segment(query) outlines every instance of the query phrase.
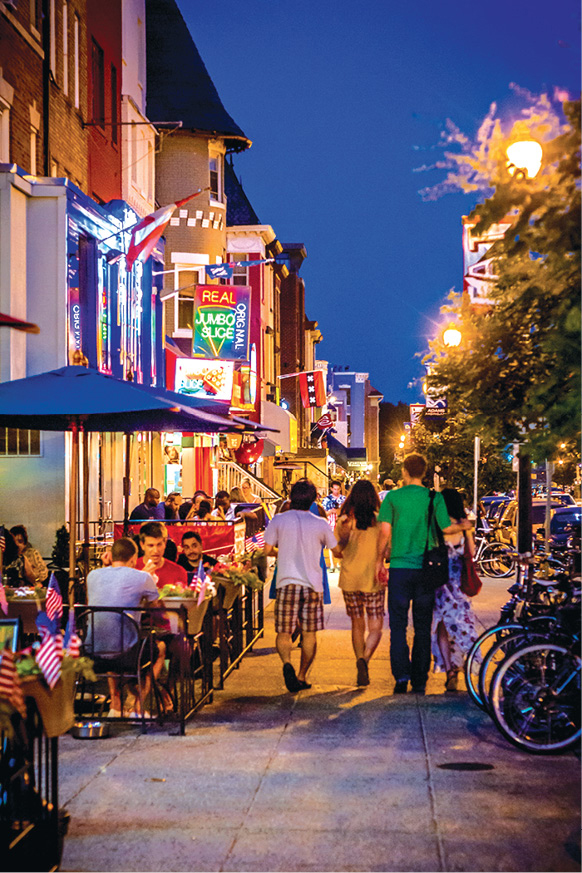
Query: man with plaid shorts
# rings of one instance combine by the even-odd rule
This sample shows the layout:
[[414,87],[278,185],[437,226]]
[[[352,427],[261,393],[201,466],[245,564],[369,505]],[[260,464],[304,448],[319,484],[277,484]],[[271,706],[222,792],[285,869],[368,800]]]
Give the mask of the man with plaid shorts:
[[[323,579],[320,558],[322,548],[337,548],[337,541],[327,521],[311,513],[310,508],[316,497],[316,489],[312,482],[303,478],[292,486],[290,497],[290,508],[287,512],[276,515],[270,522],[265,533],[265,551],[268,556],[278,549],[275,611],[276,647],[283,664],[283,676],[287,688],[292,694],[311,687],[305,679],[316,653],[316,633],[323,628]],[[301,662],[297,675],[291,662],[292,634],[298,621],[302,631]]]

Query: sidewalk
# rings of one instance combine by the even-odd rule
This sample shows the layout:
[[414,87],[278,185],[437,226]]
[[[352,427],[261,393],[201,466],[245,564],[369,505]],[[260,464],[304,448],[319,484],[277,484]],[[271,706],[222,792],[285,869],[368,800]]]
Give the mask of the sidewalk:
[[[444,676],[431,677],[426,697],[392,696],[387,631],[370,666],[371,685],[364,690],[355,688],[355,664],[341,594],[332,584],[332,606],[326,608],[327,624],[311,674],[312,689],[293,696],[284,691],[280,662],[274,648],[272,604],[266,611],[266,635],[209,705],[191,721],[185,738],[155,728],[146,737],[129,728],[106,740],[80,741],[67,736],[61,739],[61,800],[72,816],[61,869],[71,871],[579,871],[579,762],[577,756],[537,757],[518,752],[501,737],[487,716],[471,704],[466,693],[443,694]],[[475,605],[484,626],[493,623],[506,596],[507,581],[488,580]],[[492,770],[471,771],[440,768],[461,763],[491,764]]]

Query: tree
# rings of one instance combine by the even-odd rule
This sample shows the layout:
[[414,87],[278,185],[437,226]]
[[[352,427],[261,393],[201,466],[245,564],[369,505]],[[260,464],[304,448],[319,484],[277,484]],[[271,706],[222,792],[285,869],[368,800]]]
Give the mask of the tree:
[[[425,360],[430,366],[429,387],[448,396],[449,403],[466,417],[464,427],[502,449],[510,442],[522,442],[537,460],[555,457],[559,441],[578,439],[580,428],[580,102],[564,103],[562,117],[545,94],[533,101],[523,117],[506,136],[494,108],[480,129],[476,145],[459,135],[451,137],[461,143],[462,153],[447,156],[454,165],[445,183],[471,191],[488,189],[494,192],[468,216],[477,222],[480,233],[510,216],[511,227],[487,254],[493,258],[496,279],[489,296],[495,301],[491,308],[473,307],[466,296],[453,294],[442,311],[455,318],[464,339],[457,349],[446,349],[440,336],[435,339]],[[527,137],[543,144],[543,168],[535,179],[512,179],[507,172],[506,146],[513,140]]]
[[[472,499],[474,484],[474,436],[468,417],[462,413],[448,415],[442,425],[429,424],[425,419],[415,425],[413,432],[414,448],[425,456],[428,462],[427,477],[431,481],[436,468],[448,487],[454,487],[463,491]],[[478,474],[478,494],[483,495],[495,490],[505,491],[516,486],[516,477],[509,458],[506,454],[500,453],[491,441],[483,440],[481,446],[481,458]]]
[[394,456],[397,449],[400,437],[404,432],[404,423],[410,421],[409,405],[401,401],[395,404],[385,401],[379,404],[379,444],[380,466],[382,477],[386,476],[394,478]]

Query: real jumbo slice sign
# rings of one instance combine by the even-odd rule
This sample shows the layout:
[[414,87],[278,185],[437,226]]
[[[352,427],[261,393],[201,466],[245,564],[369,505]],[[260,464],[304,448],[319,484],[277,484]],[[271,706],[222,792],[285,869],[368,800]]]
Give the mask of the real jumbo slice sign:
[[215,285],[200,285],[196,287],[194,298],[195,318],[193,337],[193,354],[207,357],[236,360],[248,360],[249,350],[250,292],[249,286]]

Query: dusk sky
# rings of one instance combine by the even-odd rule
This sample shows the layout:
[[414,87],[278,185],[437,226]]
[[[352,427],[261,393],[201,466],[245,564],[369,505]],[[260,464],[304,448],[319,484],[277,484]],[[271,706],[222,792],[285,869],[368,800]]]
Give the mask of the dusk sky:
[[423,373],[418,357],[438,329],[439,308],[450,289],[462,290],[461,219],[477,201],[464,194],[450,194],[434,202],[423,202],[419,190],[443,180],[444,171],[416,172],[417,168],[443,158],[438,140],[448,118],[472,137],[494,100],[509,120],[521,106],[510,89],[510,82],[537,94],[558,87],[579,95],[580,65],[579,3],[575,0],[491,0],[486,5],[453,1],[405,3],[400,0],[224,0],[218,6],[196,0],[177,1],[227,111],[253,142],[252,149],[235,157],[235,169],[262,223],[271,225],[281,242],[304,242],[308,255],[301,272],[306,284],[307,317],[317,320],[325,340],[318,346],[318,357],[366,373],[388,401],[421,401],[420,388],[408,389],[408,384]]

